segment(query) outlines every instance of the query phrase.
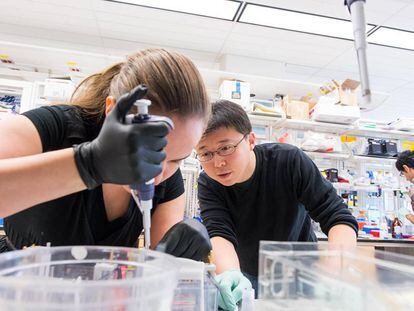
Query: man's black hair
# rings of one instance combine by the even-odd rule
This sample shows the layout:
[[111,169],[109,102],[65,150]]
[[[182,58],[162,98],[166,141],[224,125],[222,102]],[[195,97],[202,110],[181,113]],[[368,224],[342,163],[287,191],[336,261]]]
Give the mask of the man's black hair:
[[238,132],[244,135],[248,134],[252,131],[252,127],[249,119],[247,114],[241,106],[237,104],[227,100],[218,100],[212,104],[212,113],[208,122],[208,124],[203,136],[207,135],[212,132],[220,128],[233,128]]
[[403,165],[407,165],[410,168],[414,168],[414,151],[405,151],[399,154],[395,165],[398,171],[405,171],[403,167]]

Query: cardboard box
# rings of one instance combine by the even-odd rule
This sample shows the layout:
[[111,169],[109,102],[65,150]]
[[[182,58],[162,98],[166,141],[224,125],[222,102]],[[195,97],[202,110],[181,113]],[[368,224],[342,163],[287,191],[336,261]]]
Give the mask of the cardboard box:
[[302,101],[293,100],[289,100],[289,96],[286,96],[283,101],[282,106],[286,114],[287,118],[294,119],[305,120],[309,120],[309,103]]
[[237,80],[223,80],[220,86],[219,91],[219,99],[223,99],[231,101],[240,105],[247,111],[251,111],[252,109],[250,102],[250,83]]
[[337,84],[337,82],[333,82],[337,85],[339,96],[339,102],[341,105],[350,106],[358,106],[358,103],[356,91],[360,84],[360,82],[355,80],[350,79],[346,79],[341,85]]

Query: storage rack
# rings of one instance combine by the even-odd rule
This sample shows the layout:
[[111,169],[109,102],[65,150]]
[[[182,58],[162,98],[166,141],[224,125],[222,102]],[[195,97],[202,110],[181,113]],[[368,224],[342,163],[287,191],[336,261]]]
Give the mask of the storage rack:
[[[391,216],[397,213],[403,207],[408,207],[409,202],[404,199],[401,193],[407,191],[408,184],[404,179],[399,177],[399,174],[395,167],[396,158],[389,158],[359,155],[354,154],[351,150],[344,150],[340,153],[305,152],[316,164],[321,171],[327,168],[349,168],[359,172],[361,175],[368,170],[375,170],[389,173],[398,178],[398,185],[386,186],[381,185],[381,194],[379,195],[378,185],[353,185],[345,183],[332,183],[339,194],[355,192],[358,198],[358,208],[363,209],[367,206],[377,206],[381,213],[381,216]],[[271,116],[255,115],[250,114],[249,117],[259,142],[275,142],[279,133],[286,131],[308,131],[341,135],[354,136],[359,139],[370,138],[374,138],[389,139],[398,142],[399,152],[401,149],[401,141],[414,141],[414,133],[387,129],[383,128],[368,128],[364,126],[364,121],[350,125],[320,122],[309,120],[295,120]],[[406,230],[414,234],[414,226],[408,224]]]

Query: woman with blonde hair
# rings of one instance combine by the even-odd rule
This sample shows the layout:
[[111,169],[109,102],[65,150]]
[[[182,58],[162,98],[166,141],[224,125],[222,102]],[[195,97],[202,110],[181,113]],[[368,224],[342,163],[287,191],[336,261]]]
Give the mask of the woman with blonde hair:
[[[155,193],[152,218],[151,245],[155,246],[168,229],[182,219],[184,207],[184,188],[179,165],[189,155],[201,136],[210,111],[210,106],[203,81],[197,69],[189,59],[181,54],[160,49],[147,49],[131,55],[125,60],[85,79],[78,87],[67,105],[47,106],[28,111],[18,116],[0,122],[0,217],[5,217],[5,227],[8,249],[18,249],[35,244],[44,245],[49,241],[52,246],[63,245],[111,245],[134,246],[142,229],[142,214],[131,197],[128,185],[138,183],[155,177]],[[139,84],[145,84],[148,88],[145,98],[151,100],[150,113],[169,117],[174,123],[174,129],[170,131],[164,123],[125,124],[125,117],[135,101],[144,94]]]

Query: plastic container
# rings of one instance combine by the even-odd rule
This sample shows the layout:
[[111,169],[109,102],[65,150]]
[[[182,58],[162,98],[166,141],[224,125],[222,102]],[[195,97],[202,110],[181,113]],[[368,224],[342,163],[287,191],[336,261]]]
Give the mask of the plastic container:
[[342,310],[346,311],[373,310],[379,311],[398,310],[414,310],[414,257],[378,251],[366,248],[358,248],[351,252],[347,251],[342,251],[340,246],[318,243],[282,242],[267,242],[261,241],[259,253],[259,300],[255,302],[256,309],[261,311],[276,310]]
[[206,264],[183,258],[175,258],[180,267],[178,279],[179,279],[178,285],[175,291],[172,309],[172,311],[216,311],[218,307],[218,287],[216,286],[211,273],[215,271],[215,266],[210,264]]
[[67,246],[63,247],[41,247],[0,254],[0,310],[72,310],[143,310],[147,311],[170,310],[174,293],[177,283],[177,268],[173,257],[157,252],[130,248],[94,246]]

